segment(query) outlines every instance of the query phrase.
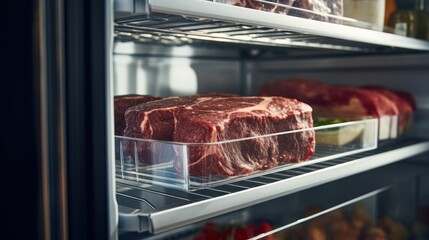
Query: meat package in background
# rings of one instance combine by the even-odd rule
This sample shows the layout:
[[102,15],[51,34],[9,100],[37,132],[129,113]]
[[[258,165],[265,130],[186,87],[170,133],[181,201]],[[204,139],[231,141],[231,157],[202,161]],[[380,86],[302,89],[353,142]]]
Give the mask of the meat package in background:
[[394,91],[394,93],[400,97],[408,103],[411,107],[414,113],[415,110],[416,112],[417,106],[417,104],[415,99],[409,92],[403,91]]
[[312,106],[315,118],[334,118],[355,120],[369,118],[379,118],[379,140],[390,139],[393,128],[391,124],[393,117],[399,114],[398,106],[390,99],[377,91],[352,87],[327,84],[314,80],[295,78],[296,79],[272,81],[261,86],[260,91],[260,95],[265,96],[279,96],[295,98]]
[[[253,0],[246,0],[247,4],[248,7],[253,9],[266,11],[270,12],[274,12],[275,11],[277,7],[276,2],[273,2],[273,4],[261,2]],[[269,0],[268,1],[269,3]]]
[[381,86],[364,86],[361,88],[376,91],[388,98],[393,102],[394,102],[397,107],[399,112],[398,117],[398,121],[397,128],[399,135],[401,135],[411,126],[412,122],[414,109],[410,102],[404,99],[404,93],[402,96],[388,89]]
[[328,6],[331,10],[331,15],[342,16],[344,15],[344,9],[343,0],[328,0],[327,3]]
[[343,16],[343,0],[294,0],[292,4],[291,3],[292,8],[287,12],[288,15],[295,16],[303,18],[316,20],[323,21],[335,22],[339,21],[330,17],[331,16]]
[[162,98],[159,97],[147,95],[129,94],[127,95],[120,95],[114,96],[114,119],[115,135],[123,135],[126,126],[125,119],[125,113],[128,108],[147,102],[157,100]]
[[[325,21],[337,21],[329,19],[329,15],[343,16],[343,0],[267,0],[263,1],[253,0],[228,0],[227,3],[231,5],[245,7],[263,11],[272,12],[305,18],[310,19]],[[217,1],[224,2],[219,0]]]
[[[231,5],[250,8],[257,10],[280,13],[285,14],[287,13],[289,9],[288,7],[291,6],[294,0],[266,0],[265,2],[256,0],[227,0],[227,3]],[[224,2],[221,0],[216,0],[222,2]]]
[[383,95],[374,91],[344,86],[326,84],[316,80],[297,78],[272,81],[261,86],[259,95],[264,96],[280,96],[294,98],[311,105],[314,111],[314,115],[319,116],[345,117],[350,116],[366,116],[379,117],[387,115],[397,115],[399,112],[397,107],[393,102]]
[[[292,5],[292,6],[296,8],[289,10],[288,15],[300,17],[308,19],[311,19],[323,21],[328,21],[329,18],[328,18],[327,14],[331,14],[333,10],[329,8],[326,1],[322,0],[295,0]],[[310,11],[305,11],[306,10],[312,10]],[[300,9],[304,9],[304,11],[303,11]]]
[[[247,0],[227,0],[228,4],[236,6],[245,7],[247,4]],[[222,2],[222,0],[219,1]]]
[[[182,144],[171,145],[177,155],[173,164],[180,175],[185,171],[194,176],[220,175],[233,176],[251,173],[256,170],[271,168],[285,162],[295,162],[308,160],[315,152],[315,142],[314,131],[310,130],[286,135],[252,139],[227,143],[218,142],[258,136],[291,130],[311,128],[312,124],[311,107],[298,101],[279,97],[230,97],[192,96],[190,97],[172,97],[139,105],[129,109],[126,114],[127,128],[124,135],[137,138],[162,140],[186,143],[188,150],[184,157],[182,149],[177,149]],[[136,152],[141,163],[146,164],[155,164],[166,159],[158,157],[166,149],[160,149],[152,142],[142,142],[134,146],[127,146],[137,148]],[[189,159],[188,166],[183,165]],[[171,148],[167,152],[171,153]]]
[[[279,13],[286,14],[289,10],[288,6],[292,5],[294,0],[268,0],[267,2],[263,2],[252,0],[247,0],[247,2],[246,6],[253,9]],[[273,2],[271,3],[266,3],[268,2]]]

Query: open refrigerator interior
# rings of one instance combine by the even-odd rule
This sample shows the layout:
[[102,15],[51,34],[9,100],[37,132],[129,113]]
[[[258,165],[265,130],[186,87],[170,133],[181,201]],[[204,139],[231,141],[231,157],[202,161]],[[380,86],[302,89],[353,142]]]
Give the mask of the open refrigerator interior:
[[[404,128],[403,115],[390,115],[383,117],[359,117],[347,115],[334,116],[339,122],[299,129],[282,128],[278,131],[213,142],[194,142],[148,139],[138,136],[115,134],[115,149],[116,198],[119,206],[119,238],[124,239],[151,238],[155,239],[198,238],[209,221],[219,232],[242,230],[242,225],[269,223],[271,231],[253,236],[258,239],[268,234],[276,239],[302,239],[310,232],[316,232],[328,239],[336,239],[325,218],[340,213],[343,227],[352,228],[356,210],[368,220],[362,229],[353,229],[355,235],[360,237],[373,231],[388,231],[381,218],[405,225],[408,238],[397,239],[424,239],[427,233],[425,216],[420,216],[429,203],[427,192],[429,166],[427,162],[429,143],[427,139],[428,97],[425,91],[429,86],[425,78],[428,73],[429,41],[404,36],[400,29],[366,22],[343,16],[335,8],[341,1],[315,1],[311,10],[290,1],[225,1],[181,0],[179,5],[167,0],[146,1],[115,1],[113,61],[113,87],[115,96],[143,95],[164,98],[210,97],[214,94],[226,94],[229,101],[237,102],[242,97],[260,96],[261,87],[273,80],[284,80],[298,78],[313,79],[323,82],[323,86],[344,86],[356,88],[373,85],[411,93],[417,105],[411,116],[406,117],[411,123]],[[203,158],[203,163],[195,166],[195,155],[213,153],[218,161],[237,161],[256,149],[251,157],[262,158],[284,152],[299,152],[303,145],[291,146],[291,139],[303,139],[310,142],[305,160],[293,158],[270,167],[240,173],[210,172],[210,158]],[[313,120],[323,120],[331,114],[320,110],[321,118],[313,114]],[[192,106],[207,107],[204,99]],[[318,9],[316,4],[333,3]],[[186,105],[180,115],[186,116]]]

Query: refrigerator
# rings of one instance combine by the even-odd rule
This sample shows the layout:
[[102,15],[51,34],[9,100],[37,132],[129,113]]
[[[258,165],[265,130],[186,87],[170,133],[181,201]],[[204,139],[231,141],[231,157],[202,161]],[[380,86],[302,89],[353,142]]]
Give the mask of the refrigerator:
[[[13,33],[3,45],[4,50],[13,50],[4,69],[6,78],[12,78],[3,93],[6,122],[2,139],[3,163],[2,192],[4,196],[5,230],[17,239],[195,239],[202,234],[208,223],[215,225],[217,230],[252,224],[269,223],[271,229],[252,238],[274,237],[280,239],[308,239],[312,222],[334,220],[340,214],[348,227],[352,226],[351,219],[357,211],[367,217],[369,229],[381,230],[383,222],[389,220],[391,233],[386,233],[387,239],[394,239],[395,228],[407,233],[398,239],[424,239],[428,237],[429,175],[428,107],[429,41],[405,36],[403,31],[323,12],[315,12],[285,5],[288,1],[155,0],[73,1],[38,0],[27,4],[7,3],[5,32]],[[355,87],[375,85],[412,94],[416,102],[412,125],[404,134],[397,134],[397,129],[389,128],[388,137],[382,136],[382,119],[349,120],[333,127],[340,129],[356,126],[363,127],[358,143],[342,147],[318,144],[317,136],[315,155],[308,161],[296,164],[284,164],[271,169],[234,177],[195,177],[187,166],[192,148],[228,148],[234,141],[198,146],[192,144],[124,138],[114,133],[114,96],[133,94],[167,97],[203,94],[234,94],[242,96],[257,96],[262,86],[273,80],[287,80],[296,77],[314,79],[327,84]],[[166,161],[154,166],[141,166],[137,145],[152,150],[151,161]],[[325,239],[334,239],[329,231],[318,228]],[[177,158],[182,164],[179,172],[174,172],[174,162]],[[315,134],[323,134],[324,126],[314,128]],[[355,233],[355,239],[364,239],[366,233]],[[233,6],[252,1],[255,6]],[[129,152],[126,148],[131,141],[135,148]],[[409,1],[397,1],[399,8]]]

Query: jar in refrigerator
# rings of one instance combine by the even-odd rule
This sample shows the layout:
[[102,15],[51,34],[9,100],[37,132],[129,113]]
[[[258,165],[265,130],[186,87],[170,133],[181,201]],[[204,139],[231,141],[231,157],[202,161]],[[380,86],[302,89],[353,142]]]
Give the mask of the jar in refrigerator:
[[375,25],[380,26],[384,26],[385,6],[385,0],[343,0],[344,10],[344,16],[358,20]]
[[429,39],[429,14],[425,6],[427,6],[427,2],[423,0],[416,0],[414,9],[410,9],[398,10],[392,13],[389,17],[389,27],[394,28],[396,33],[405,35],[411,37],[422,39]]
[[397,10],[397,5],[396,0],[386,0],[385,3],[385,11],[384,22],[385,26],[388,26],[389,20],[390,15]]

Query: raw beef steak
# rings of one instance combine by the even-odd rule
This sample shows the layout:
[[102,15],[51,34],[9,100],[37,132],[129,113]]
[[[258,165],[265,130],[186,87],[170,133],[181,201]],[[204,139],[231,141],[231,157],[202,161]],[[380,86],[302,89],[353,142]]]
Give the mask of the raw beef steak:
[[[128,109],[125,115],[127,126],[124,132],[124,136],[142,139],[149,139],[171,141],[173,140],[173,135],[176,125],[178,112],[185,107],[193,104],[203,99],[210,99],[205,97],[170,97],[155,101],[149,102],[138,105]],[[125,152],[132,156],[137,154],[140,164],[146,165],[155,164],[167,161],[169,159],[163,159],[155,154],[161,154],[163,145],[152,142],[138,141],[124,141],[124,152]]]
[[[217,174],[231,176],[251,173],[256,170],[271,168],[285,162],[296,162],[308,160],[315,152],[315,142],[314,131],[310,130],[279,136],[275,136],[224,143],[218,142],[293,130],[311,128],[313,123],[311,114],[313,110],[309,106],[296,100],[279,97],[174,97],[146,103],[130,108],[126,113],[127,128],[125,132],[125,136],[137,138],[162,140],[189,143],[196,143],[189,145],[186,157],[180,149],[173,149],[178,153],[174,165],[179,174],[188,171],[190,175],[203,176]],[[140,164],[155,164],[169,159],[160,156],[164,152],[166,144],[162,146],[151,142],[140,142],[134,146],[133,141],[129,141],[125,146],[126,151],[137,154]],[[190,160],[187,164],[183,164],[183,158]],[[198,146],[199,142],[204,144]]]
[[115,131],[115,135],[123,135],[126,125],[125,121],[125,117],[124,115],[127,109],[133,106],[139,105],[139,104],[147,102],[157,100],[162,98],[159,97],[144,95],[131,94],[129,95],[118,95],[114,97],[114,119]]
[[188,147],[189,161],[188,166],[184,166],[180,156],[174,163],[176,170],[181,173],[187,167],[190,174],[196,176],[219,175],[233,176],[252,173],[257,170],[269,169],[287,162],[298,162],[308,160],[315,152],[315,140],[314,131],[310,130],[276,136],[254,138],[247,140],[228,142],[223,141],[245,138],[301,129],[311,128],[313,123],[311,107],[294,99],[290,99],[279,97],[231,97],[229,98],[219,98],[198,102],[181,110],[177,118],[177,124],[172,139],[177,142],[196,143],[218,143],[214,144]]

